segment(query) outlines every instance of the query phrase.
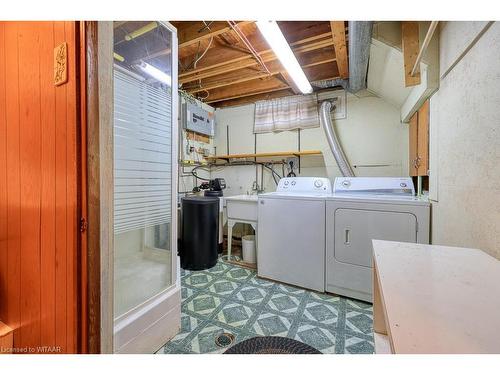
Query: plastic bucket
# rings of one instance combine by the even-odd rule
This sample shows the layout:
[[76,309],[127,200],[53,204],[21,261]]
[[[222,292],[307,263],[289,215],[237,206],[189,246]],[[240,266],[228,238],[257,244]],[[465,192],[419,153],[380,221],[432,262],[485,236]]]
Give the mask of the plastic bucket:
[[255,235],[246,235],[242,237],[242,251],[243,261],[247,263],[256,263],[256,254],[255,239]]

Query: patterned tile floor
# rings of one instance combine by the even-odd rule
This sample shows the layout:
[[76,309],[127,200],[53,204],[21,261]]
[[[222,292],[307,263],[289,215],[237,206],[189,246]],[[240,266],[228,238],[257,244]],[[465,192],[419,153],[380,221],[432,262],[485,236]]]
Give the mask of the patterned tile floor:
[[235,335],[235,343],[259,335],[287,336],[310,345],[325,353],[373,353],[372,316],[372,306],[367,303],[342,297],[317,293],[258,278],[254,271],[224,262],[219,260],[218,264],[209,270],[201,271],[182,271],[182,303],[181,332],[156,353],[176,354],[187,353],[223,353],[227,348],[219,348],[214,340],[222,331]]

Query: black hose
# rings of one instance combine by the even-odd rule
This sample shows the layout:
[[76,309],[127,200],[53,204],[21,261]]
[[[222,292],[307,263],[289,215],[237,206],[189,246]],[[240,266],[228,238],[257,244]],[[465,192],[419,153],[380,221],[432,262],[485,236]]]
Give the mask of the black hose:
[[[210,179],[203,178],[198,176],[195,171],[200,168],[205,167],[201,165],[198,166],[194,167],[191,171],[191,176],[192,174],[195,178],[196,180],[196,184],[198,179],[204,181],[210,181]],[[207,169],[205,168],[204,168],[202,169]]]

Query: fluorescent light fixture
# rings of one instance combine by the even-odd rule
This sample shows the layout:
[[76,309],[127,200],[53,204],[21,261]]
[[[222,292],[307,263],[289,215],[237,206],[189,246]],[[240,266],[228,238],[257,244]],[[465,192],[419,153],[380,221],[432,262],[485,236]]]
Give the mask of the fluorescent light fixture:
[[145,73],[157,80],[171,87],[172,83],[172,81],[171,76],[163,72],[157,68],[151,65],[144,62],[142,62],[136,66]]
[[258,21],[257,25],[260,31],[292,79],[299,90],[304,94],[311,93],[313,89],[303,71],[284,36],[279,27],[275,21]]

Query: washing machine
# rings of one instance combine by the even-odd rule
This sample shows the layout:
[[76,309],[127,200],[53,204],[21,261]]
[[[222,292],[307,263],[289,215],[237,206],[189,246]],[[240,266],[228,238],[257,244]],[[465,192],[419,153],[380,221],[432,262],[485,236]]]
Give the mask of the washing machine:
[[373,177],[341,177],[334,180],[333,195],[326,200],[326,268],[325,291],[362,300],[372,302],[373,279],[372,256],[372,239],[429,244],[430,201],[415,196],[414,186],[411,178]]
[[257,262],[257,272],[258,276],[309,289],[323,292],[325,285],[325,210],[326,198],[332,195],[332,187],[329,179],[317,177],[289,177],[280,179],[276,192],[262,194],[258,195]]

